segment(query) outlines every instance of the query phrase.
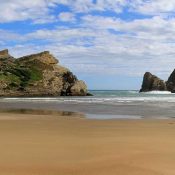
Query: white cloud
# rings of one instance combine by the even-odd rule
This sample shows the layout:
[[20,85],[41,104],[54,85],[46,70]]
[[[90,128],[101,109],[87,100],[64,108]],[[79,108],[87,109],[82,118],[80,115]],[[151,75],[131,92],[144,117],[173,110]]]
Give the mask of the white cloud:
[[136,19],[132,21],[125,21],[118,18],[110,17],[94,16],[88,15],[84,17],[83,18],[84,22],[84,26],[89,26],[87,27],[96,29],[100,30],[103,30],[112,29],[117,32],[123,32],[124,37],[125,36],[132,37],[139,39],[160,41],[165,41],[169,42],[175,40],[175,19],[165,19],[159,16],[151,17],[153,18],[143,19]]
[[175,1],[173,0],[151,0],[147,1],[143,0],[132,0],[131,5],[131,6],[133,9],[133,10],[143,14],[154,15],[159,15],[163,13],[174,13],[175,7]]
[[101,11],[109,10],[114,12],[119,13],[123,11],[123,8],[127,7],[129,9],[133,11],[136,11],[143,14],[152,15],[157,15],[169,13],[174,13],[175,7],[175,1],[173,0],[95,0],[97,1],[89,0],[53,0],[52,3],[54,2],[58,4],[63,4],[69,6],[75,13],[80,12],[88,12],[96,10]]
[[19,0],[1,0],[0,4],[0,17],[1,15],[0,21],[1,23],[5,22],[20,21],[26,20],[28,19],[37,20],[51,19],[53,18],[53,16],[49,14],[49,7],[53,5],[54,4],[46,0],[33,0],[35,1],[27,0],[23,1]]
[[123,8],[124,7],[128,5],[128,0],[97,0],[96,7],[97,10],[103,10],[101,11],[110,10],[118,13],[122,12]]
[[72,13],[64,12],[59,15],[62,20],[66,21],[74,19],[74,15],[79,12],[84,13],[88,13],[94,11],[106,11],[106,10],[118,13],[120,13],[124,10],[122,9],[127,7],[131,11],[142,13],[142,14],[172,17],[174,13],[175,7],[175,0],[151,0],[147,1],[143,0],[95,0],[97,1],[89,0],[34,0],[36,1],[27,0],[23,1],[19,0],[1,0],[0,11],[0,17],[1,15],[0,22],[2,23],[4,22],[21,21],[29,19],[33,20],[33,22],[38,23],[46,23],[56,21],[57,15],[53,13],[53,9],[60,4],[68,6],[72,11]]
[[116,12],[119,13],[122,11],[123,7],[127,5],[128,1],[129,0],[96,0],[96,2],[95,2],[92,0],[64,0],[58,1],[60,0],[55,0],[56,3],[67,5],[76,13],[83,12],[83,13],[92,11],[96,10],[100,11],[111,10]]
[[63,12],[59,14],[58,17],[60,21],[67,22],[74,22],[76,19],[74,14],[69,12]]
[[[33,0],[35,1],[29,0],[22,1],[20,0],[1,0],[0,11],[0,17],[1,15],[0,21],[1,23],[5,22],[20,21],[29,20],[27,19],[33,20],[34,23],[45,23],[52,22],[56,20],[56,15],[51,13],[53,8],[60,4],[63,4],[68,6],[74,13],[83,12],[83,13],[88,12],[95,10],[103,11],[106,10],[112,10],[117,12],[121,12],[123,6],[126,5],[126,0],[99,0],[95,3],[93,3],[93,0]],[[67,13],[63,12],[64,13],[60,14],[60,19],[67,21],[70,19],[74,19],[74,14]]]
[[6,42],[18,40],[22,40],[23,36],[22,36],[19,34],[12,32],[0,29],[0,34],[1,32],[0,39],[1,41]]

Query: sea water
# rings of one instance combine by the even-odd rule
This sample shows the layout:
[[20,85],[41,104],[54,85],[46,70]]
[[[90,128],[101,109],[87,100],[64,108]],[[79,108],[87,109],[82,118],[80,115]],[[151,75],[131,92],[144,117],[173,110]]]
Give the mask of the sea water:
[[137,90],[91,90],[89,91],[92,95],[93,93],[93,96],[79,97],[39,97],[25,98],[27,97],[21,98],[23,97],[17,98],[1,98],[1,101],[30,101],[34,102],[37,101],[46,102],[65,103],[106,103],[113,104],[117,103],[121,103],[144,102],[173,102],[171,103],[175,102],[175,94],[168,91],[154,91],[143,93],[139,93],[139,91]]
[[171,93],[167,91],[154,91],[145,93],[141,93],[137,90],[90,90],[89,92],[94,96],[78,97],[53,97],[19,98],[0,98],[0,109],[26,109],[47,110],[68,111],[73,112],[77,112],[85,114],[87,118],[92,119],[111,119],[115,118],[117,119],[121,118],[125,119],[128,118],[132,119],[153,118],[159,119],[175,118],[175,94]]

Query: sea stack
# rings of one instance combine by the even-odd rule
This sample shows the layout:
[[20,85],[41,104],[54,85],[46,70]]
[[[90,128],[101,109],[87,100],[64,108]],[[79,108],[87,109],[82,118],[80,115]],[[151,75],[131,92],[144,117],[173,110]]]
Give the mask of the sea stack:
[[167,90],[166,83],[162,80],[156,76],[150,73],[151,72],[146,72],[144,75],[141,90],[140,88],[140,92],[157,91],[155,90],[160,91],[165,91]]
[[174,70],[169,77],[166,83],[167,89],[172,92],[175,93],[175,70]]
[[0,52],[0,96],[8,97],[31,96],[84,96],[88,95],[87,87],[84,81],[78,80],[76,76],[68,69],[58,64],[58,60],[48,51],[45,51],[40,53],[29,55],[16,59],[10,55],[7,49]]
[[167,81],[162,80],[156,76],[150,73],[151,72],[146,72],[144,75],[141,90],[140,88],[140,92],[157,91],[155,90],[160,91],[169,91],[173,93],[175,93],[175,68],[174,70],[169,77]]

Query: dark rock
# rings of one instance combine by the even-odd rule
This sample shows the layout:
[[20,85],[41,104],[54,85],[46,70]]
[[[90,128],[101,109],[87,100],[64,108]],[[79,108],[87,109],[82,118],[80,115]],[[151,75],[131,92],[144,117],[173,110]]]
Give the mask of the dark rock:
[[88,96],[92,96],[94,95],[88,92],[87,95]]
[[140,90],[140,92],[145,92],[158,90],[159,91],[163,91],[167,90],[166,85],[166,83],[162,80],[156,76],[151,74],[150,72],[146,72],[144,75],[142,86]]
[[167,90],[173,92],[174,94],[175,90],[175,70],[171,73],[170,78],[169,76],[167,83],[166,81]]

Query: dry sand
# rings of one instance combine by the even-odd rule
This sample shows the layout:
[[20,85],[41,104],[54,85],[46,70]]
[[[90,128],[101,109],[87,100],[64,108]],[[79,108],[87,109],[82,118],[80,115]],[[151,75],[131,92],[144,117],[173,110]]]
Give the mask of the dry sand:
[[0,114],[0,175],[175,175],[175,120],[88,120],[77,117],[69,117],[47,116],[23,114],[4,114]]

